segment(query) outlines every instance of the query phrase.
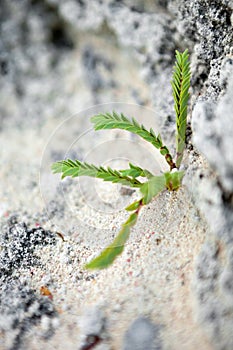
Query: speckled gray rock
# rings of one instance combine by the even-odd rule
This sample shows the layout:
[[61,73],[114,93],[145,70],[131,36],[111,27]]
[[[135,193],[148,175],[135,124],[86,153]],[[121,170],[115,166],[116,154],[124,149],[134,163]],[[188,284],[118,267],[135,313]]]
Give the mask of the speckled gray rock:
[[39,263],[39,258],[34,253],[36,247],[41,246],[52,245],[56,243],[56,239],[54,234],[41,228],[28,229],[26,223],[19,223],[3,228],[0,238],[1,249],[0,254],[0,273],[1,279],[15,272],[19,267],[23,267],[28,269],[35,265]]
[[[232,330],[233,324],[232,293],[233,289],[232,280],[232,266],[229,260],[229,246],[228,249],[216,242],[206,242],[196,262],[196,272],[194,289],[196,293],[199,307],[198,312],[198,319],[203,325],[205,331],[211,339],[215,349],[232,349],[233,345]],[[226,261],[222,261],[223,256],[225,257]]]
[[81,350],[90,349],[98,345],[98,349],[106,350],[110,349],[109,345],[102,342],[107,339],[106,318],[103,311],[97,306],[88,309],[78,320],[79,326],[81,331],[82,343]]
[[170,0],[168,6],[171,12],[174,12],[179,19],[177,22],[177,29],[193,52],[192,64],[193,68],[192,85],[195,90],[196,86],[200,95],[200,89],[203,85],[205,89],[205,98],[216,99],[221,91],[219,84],[219,73],[221,64],[224,57],[232,52],[233,39],[232,32],[232,26],[231,19],[233,4],[231,0],[216,1],[207,2],[203,0],[188,0],[186,1]]
[[159,334],[161,327],[152,323],[148,318],[140,317],[134,321],[129,328],[126,333],[124,339],[122,350],[146,350],[144,349],[151,350],[162,350],[162,342]]
[[199,150],[204,153],[211,165],[216,171],[219,177],[221,184],[226,192],[233,193],[233,158],[232,145],[233,123],[233,101],[232,97],[233,85],[233,57],[228,59],[227,74],[230,78],[229,79],[226,93],[217,103],[209,102],[198,102],[194,108],[193,115],[193,120],[194,142]]
[[[233,291],[231,281],[231,277],[232,266],[230,262],[230,258],[232,250],[233,234],[233,215],[232,204],[233,182],[233,155],[232,151],[233,111],[232,95],[233,89],[232,69],[229,69],[229,79],[226,94],[219,99],[218,102],[202,101],[198,102],[194,108],[193,115],[194,142],[203,154],[205,155],[215,172],[203,171],[199,181],[193,179],[192,188],[194,193],[199,201],[198,206],[204,214],[210,228],[206,243],[197,259],[196,275],[195,280],[195,289],[199,305],[198,314],[200,321],[204,323],[205,330],[207,331],[216,349],[231,349],[233,345],[232,337],[233,315],[231,295],[233,295]],[[195,190],[195,184],[198,184]],[[215,247],[213,250],[213,243]]]
[[[25,117],[29,117],[32,112],[36,123],[39,113],[41,118],[48,116],[51,112],[48,101],[55,90],[60,96],[63,92],[66,71],[63,63],[78,43],[78,33],[90,30],[94,31],[100,28],[105,21],[120,43],[134,50],[136,56],[142,63],[142,73],[147,79],[152,89],[152,93],[155,105],[160,105],[161,101],[157,93],[159,86],[165,88],[170,74],[173,54],[176,47],[173,38],[175,30],[175,24],[170,13],[166,9],[166,2],[158,1],[154,3],[150,2],[139,2],[130,6],[127,2],[109,1],[72,1],[48,0],[34,4],[28,0],[21,4],[16,1],[9,2],[5,1],[2,6],[2,29],[3,35],[0,43],[1,51],[2,73],[4,77],[4,96],[3,100],[11,98],[12,102],[11,106],[2,106],[4,119],[13,114],[19,116],[19,112],[24,113]],[[55,101],[53,107],[59,116],[63,108],[62,101]],[[161,80],[157,83],[155,77],[159,77],[160,67],[168,69],[165,79],[161,75]],[[43,103],[43,115],[39,112]],[[22,105],[19,111],[16,104]],[[45,89],[39,89],[42,83]],[[33,70],[30,63],[33,62]],[[92,74],[92,80],[96,77]],[[61,58],[57,60],[59,54]],[[71,102],[72,98],[68,96]]]
[[232,0],[221,0],[223,1],[214,0],[209,3],[204,0],[188,0],[184,1],[170,0],[168,6],[170,10],[176,12],[179,18],[180,18],[179,29],[183,34],[186,33],[185,37],[196,43],[195,48],[199,58],[204,60],[207,63],[216,58],[228,53],[230,52],[232,42],[231,29],[231,21],[232,7],[233,5]]
[[[174,119],[173,104],[169,82],[175,49],[190,48],[193,74],[192,81],[194,106],[192,120],[194,145],[206,158],[210,166],[198,162],[199,158],[195,150],[190,153],[190,163],[187,167],[185,182],[210,227],[205,245],[197,259],[194,288],[198,304],[197,313],[203,329],[217,349],[232,349],[232,310],[233,228],[232,209],[233,178],[232,141],[232,92],[233,88],[232,69],[232,13],[233,3],[229,0],[207,2],[203,0],[137,1],[98,0],[78,1],[47,0],[43,1],[6,1],[1,2],[1,36],[0,40],[1,98],[0,104],[1,128],[5,125],[17,125],[22,128],[28,125],[39,127],[53,115],[58,119],[97,102],[106,92],[118,90],[113,69],[118,57],[105,58],[105,44],[98,42],[97,49],[93,49],[92,45],[79,46],[84,33],[101,32],[110,37],[111,47],[124,46],[137,61],[140,72],[148,84],[151,94],[148,98],[156,106],[160,108],[162,121],[165,125],[168,141],[174,130]],[[35,263],[32,245],[28,246],[26,240],[21,240],[22,236],[28,238],[28,231],[22,227],[18,226],[11,231],[13,251],[2,250],[2,271],[13,270],[16,264],[27,265],[27,261]],[[143,319],[138,319],[132,328],[143,325],[147,342],[152,336],[152,325]],[[90,93],[79,96],[84,87],[75,92],[73,87],[80,83],[80,76],[84,73]],[[50,209],[63,212],[59,199]],[[95,326],[101,328],[102,318],[99,314]],[[91,321],[84,334],[89,335],[88,327],[92,328]],[[76,80],[69,81],[77,73]],[[6,269],[6,260],[11,264]],[[9,260],[9,253],[15,259]],[[114,94],[106,96],[113,98]]]
[[41,324],[43,329],[42,336],[45,339],[50,337],[54,334],[54,330],[58,324],[58,315],[51,300],[37,295],[34,290],[30,287],[30,280],[22,278],[16,273],[19,268],[27,270],[31,269],[35,266],[41,264],[40,258],[33,253],[38,246],[54,245],[56,241],[54,234],[41,228],[28,229],[25,223],[10,224],[16,220],[13,216],[9,221],[9,226],[1,228],[0,243],[1,247],[0,254],[0,283],[1,287],[0,294],[0,330],[6,332],[6,340],[9,345],[8,349],[14,350],[19,349],[25,349],[24,341],[30,333],[32,334],[36,325]]
[[233,182],[233,156],[232,148],[233,112],[232,97],[233,90],[232,67],[232,58],[233,38],[232,25],[230,21],[233,7],[232,1],[211,2],[211,7],[202,1],[185,1],[185,7],[183,2],[179,2],[178,7],[180,11],[181,21],[179,28],[181,32],[187,31],[187,35],[194,44],[194,54],[192,58],[193,74],[193,85],[194,91],[198,91],[199,95],[194,105],[192,117],[193,138],[194,144],[209,162],[210,167],[203,162],[203,167],[198,166],[192,155],[190,158],[190,162],[185,181],[195,199],[197,205],[207,221],[210,229],[207,233],[206,241],[200,254],[197,258],[194,288],[198,302],[198,308],[196,312],[215,349],[232,349],[232,334],[233,314],[229,295],[233,293],[232,286],[230,282],[231,270],[230,258],[232,249],[233,231],[233,211],[232,204]]
[[0,331],[5,333],[5,342],[1,345],[8,344],[4,349],[13,350],[27,349],[25,342],[32,335],[37,332],[36,326],[41,325],[41,336],[43,339],[47,339],[54,335],[55,330],[59,324],[58,319],[58,314],[51,300],[42,296],[38,296],[35,292],[29,285],[30,281],[13,278],[4,279],[2,284],[0,294]]
[[[164,120],[173,114],[173,105],[170,84],[167,84],[170,78],[172,69],[171,68],[173,62],[174,52],[177,47],[174,40],[175,24],[170,13],[162,7],[158,7],[154,13],[147,13],[139,12],[134,9],[115,4],[115,6],[107,8],[107,19],[109,27],[114,30],[120,43],[127,47],[134,49],[135,55],[140,61],[142,66],[141,73],[151,88],[151,96],[152,102],[160,111],[161,119]],[[161,95],[161,91],[163,91],[163,96],[166,96],[166,104]],[[164,74],[160,74],[162,69]]]
[[100,308],[96,307],[93,307],[88,310],[87,309],[85,313],[81,318],[80,316],[79,322],[80,328],[83,334],[88,335],[101,335],[101,334],[104,330],[106,326],[106,317],[105,317],[103,312]]

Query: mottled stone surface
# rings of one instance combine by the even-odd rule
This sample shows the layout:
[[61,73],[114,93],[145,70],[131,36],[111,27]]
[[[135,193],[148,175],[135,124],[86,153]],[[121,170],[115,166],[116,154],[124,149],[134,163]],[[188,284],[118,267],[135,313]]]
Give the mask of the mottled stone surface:
[[[233,152],[232,145],[233,123],[233,4],[231,0],[213,1],[195,0],[139,1],[89,0],[85,1],[39,0],[8,1],[2,0],[0,15],[0,81],[1,95],[0,99],[1,185],[0,221],[9,220],[7,230],[1,228],[1,283],[5,285],[1,292],[1,308],[0,329],[6,335],[0,346],[4,349],[26,349],[28,344],[38,350],[50,345],[71,348],[94,346],[98,349],[121,348],[125,331],[135,319],[123,320],[123,331],[115,314],[130,316],[128,294],[122,287],[132,278],[132,284],[127,285],[131,296],[139,293],[138,278],[144,273],[147,283],[143,292],[147,301],[141,296],[142,309],[146,316],[152,314],[157,324],[163,324],[159,338],[166,348],[173,349],[172,345],[179,347],[177,329],[173,329],[169,321],[174,319],[183,327],[195,317],[185,320],[191,309],[195,313],[198,324],[197,328],[192,324],[193,337],[190,344],[187,334],[185,349],[196,349],[195,339],[199,339],[199,349],[232,349],[233,310],[232,306],[233,234]],[[67,182],[49,204],[47,213],[41,200],[37,182],[43,148],[59,123],[69,116],[95,104],[113,101],[135,103],[159,110],[161,132],[174,152],[173,138],[175,127],[170,81],[175,49],[184,50],[187,46],[190,51],[192,74],[189,134],[185,163],[186,173],[184,184],[199,211],[184,225],[182,221],[176,226],[181,228],[182,236],[173,236],[174,246],[182,247],[182,237],[191,245],[186,235],[197,227],[199,245],[193,242],[197,256],[194,270],[188,268],[181,274],[182,266],[189,263],[186,256],[178,270],[168,271],[165,285],[180,278],[185,291],[174,289],[179,295],[177,304],[192,291],[192,303],[183,307],[184,319],[180,308],[173,307],[172,312],[164,315],[160,306],[155,313],[151,305],[159,295],[148,290],[154,283],[151,270],[142,272],[142,267],[126,269],[125,260],[120,264],[119,293],[124,296],[106,317],[109,329],[106,337],[101,334],[105,319],[99,311],[88,316],[79,310],[85,299],[99,305],[99,300],[92,300],[91,288],[97,282],[94,297],[102,299],[98,280],[105,282],[104,277],[83,272],[80,266],[90,254],[78,232],[74,233],[75,242],[67,242],[60,248],[50,230],[38,227],[47,224],[47,217],[70,222],[67,202],[72,186]],[[40,295],[38,289],[44,284],[55,292],[55,301]],[[106,283],[103,295],[118,288],[115,281],[119,274],[117,269],[109,287]],[[191,206],[185,196],[175,202],[180,213],[185,217],[183,205]],[[99,329],[90,340],[87,330],[94,318]],[[59,147],[50,157],[55,161],[63,154]],[[168,293],[166,289],[166,303],[159,306],[169,305],[174,295]],[[77,334],[79,322],[86,318],[84,330]],[[81,144],[78,155],[83,156],[86,151],[85,144]],[[167,262],[166,245],[160,253]],[[145,214],[146,227],[141,225],[145,231],[154,220],[147,221]],[[148,340],[151,336],[151,324],[147,325]],[[136,326],[140,315],[134,310]],[[130,334],[132,344],[135,323]],[[135,310],[141,304],[135,299]],[[76,297],[79,303],[77,307],[73,304]],[[53,266],[53,248],[56,253]],[[163,211],[159,204],[155,210]],[[195,212],[188,207],[188,213]],[[58,317],[63,320],[59,326]],[[138,254],[138,249],[130,248]],[[118,321],[116,328],[114,316]],[[175,257],[171,265],[176,263]]]
[[232,65],[233,53],[232,14],[233,6],[232,1],[214,1],[208,4],[202,1],[187,1],[184,8],[181,3],[180,7],[181,11],[180,15],[185,19],[181,21],[181,31],[187,30],[187,36],[194,42],[193,63],[193,82],[196,93],[193,108],[192,118],[193,142],[198,151],[207,159],[208,163],[199,164],[196,156],[192,156],[186,181],[200,209],[208,223],[210,229],[207,235],[206,242],[197,259],[195,279],[194,285],[198,303],[197,315],[216,349],[232,349],[232,324],[233,320],[232,303],[229,299],[229,293],[233,292],[229,280],[232,269],[230,262],[233,234],[232,228],[233,206],[232,198],[233,190],[233,152],[232,142],[233,120],[232,80],[233,74]]
[[162,343],[159,334],[161,326],[155,325],[148,319],[142,317],[135,320],[127,331],[125,335],[124,342],[122,350],[132,350],[130,349],[141,350],[145,349],[152,350],[162,350]]

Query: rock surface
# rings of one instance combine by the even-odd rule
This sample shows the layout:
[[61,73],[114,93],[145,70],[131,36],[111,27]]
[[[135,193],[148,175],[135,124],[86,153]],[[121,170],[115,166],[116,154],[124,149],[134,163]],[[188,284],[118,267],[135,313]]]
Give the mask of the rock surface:
[[[129,349],[139,336],[150,344],[154,335],[156,349],[233,349],[233,303],[233,240],[233,156],[232,143],[233,119],[233,3],[229,0],[216,1],[192,0],[143,1],[89,0],[85,1],[39,0],[10,1],[2,0],[1,7],[0,70],[1,74],[0,121],[1,162],[0,187],[1,241],[0,260],[0,349],[7,349],[100,349]],[[155,110],[157,126],[173,151],[175,123],[170,83],[175,49],[183,50],[187,47],[191,50],[192,82],[190,113],[190,128],[185,159],[185,187],[175,197],[162,196],[145,210],[129,244],[123,254],[109,270],[91,273],[82,269],[83,264],[100,250],[117,231],[125,217],[121,210],[126,203],[137,197],[136,193],[125,193],[95,184],[96,192],[92,192],[93,183],[81,182],[85,197],[76,190],[77,184],[67,181],[53,191],[53,180],[49,183],[48,200],[41,200],[37,173],[46,174],[50,171],[44,165],[63,157],[67,149],[71,157],[85,158],[91,148],[94,160],[104,161],[95,154],[100,143],[108,145],[104,150],[106,157],[134,157],[129,146],[122,146],[122,153],[117,152],[112,143],[123,137],[122,133],[103,135],[89,133],[87,138],[83,137],[90,126],[86,109],[95,104],[108,103],[112,101],[139,104]],[[54,132],[58,125],[71,115],[83,111],[81,116]],[[150,112],[143,111],[145,120],[153,121]],[[146,161],[138,145],[138,161]],[[65,238],[55,231],[61,228]],[[78,144],[76,148],[70,146],[73,140]],[[126,142],[135,142],[129,137]]]
[[135,320],[127,331],[124,339],[123,350],[129,350],[133,349],[138,350],[146,349],[151,350],[158,350],[162,349],[161,341],[159,338],[159,332],[161,327],[154,325],[150,320],[141,317]]

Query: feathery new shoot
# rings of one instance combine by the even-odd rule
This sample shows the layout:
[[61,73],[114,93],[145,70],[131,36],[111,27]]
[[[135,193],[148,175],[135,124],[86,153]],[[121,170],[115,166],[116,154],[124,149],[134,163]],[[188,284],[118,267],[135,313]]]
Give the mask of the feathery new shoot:
[[[105,168],[101,166],[100,167],[77,160],[72,160],[68,159],[59,161],[52,164],[52,169],[53,173],[62,173],[62,179],[68,176],[75,177],[84,176],[88,176],[97,178],[114,183],[119,183],[123,185],[138,188],[141,193],[141,198],[130,205],[125,209],[131,213],[127,221],[123,223],[120,231],[114,240],[108,247],[103,250],[101,254],[84,266],[89,269],[102,269],[107,267],[112,264],[116,257],[122,253],[125,244],[129,237],[131,228],[136,224],[140,210],[143,206],[147,204],[160,193],[165,190],[173,191],[178,189],[181,185],[184,172],[178,170],[182,160],[185,147],[185,140],[188,102],[189,96],[190,79],[191,75],[188,57],[188,49],[181,53],[176,50],[176,60],[172,79],[171,83],[173,92],[174,105],[176,116],[176,161],[174,161],[170,152],[163,142],[160,134],[156,135],[153,129],[147,130],[144,126],[139,124],[134,118],[130,119],[126,117],[123,113],[119,114],[114,111],[111,113],[101,113],[91,118],[95,130],[110,129],[119,129],[126,130],[139,136],[150,143],[161,152],[170,168],[170,172],[166,172],[159,176],[156,176],[147,170],[129,162],[129,168],[122,170],[114,170],[109,167]],[[147,180],[143,183],[137,178],[143,177]]]
[[176,167],[179,168],[183,157],[183,153],[185,148],[185,144],[187,113],[188,101],[189,97],[190,77],[191,77],[190,66],[188,58],[188,50],[186,50],[182,53],[176,52],[176,60],[174,68],[173,77],[171,84],[172,85],[174,102],[176,104],[174,105],[176,116],[176,158]]

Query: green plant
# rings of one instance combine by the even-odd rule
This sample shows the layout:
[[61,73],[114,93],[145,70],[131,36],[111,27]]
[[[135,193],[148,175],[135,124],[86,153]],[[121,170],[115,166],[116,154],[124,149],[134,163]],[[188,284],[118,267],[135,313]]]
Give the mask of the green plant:
[[[104,249],[101,254],[84,266],[89,269],[100,269],[105,268],[110,265],[123,250],[130,233],[130,229],[136,224],[139,213],[142,207],[147,204],[156,196],[161,192],[165,190],[174,191],[178,189],[181,185],[184,172],[179,170],[185,147],[185,140],[187,113],[187,108],[189,95],[188,91],[190,86],[190,70],[188,56],[188,49],[182,53],[176,51],[176,60],[174,68],[172,81],[171,81],[175,106],[176,120],[176,161],[174,161],[168,149],[163,143],[161,136],[156,134],[152,129],[148,130],[134,119],[130,119],[123,115],[115,112],[95,115],[90,119],[94,125],[95,130],[108,129],[120,129],[127,130],[141,137],[145,140],[151,143],[154,147],[158,149],[170,167],[170,171],[166,172],[159,176],[155,176],[147,170],[133,164],[129,162],[129,168],[122,170],[114,170],[109,167],[105,168],[101,166],[100,167],[77,160],[62,160],[57,162],[52,165],[52,172],[62,174],[62,179],[68,176],[74,177],[83,176],[89,176],[136,188],[140,188],[141,198],[130,205],[125,209],[131,213],[127,221],[123,224],[121,229],[111,245]],[[140,178],[145,178],[144,182]]]

